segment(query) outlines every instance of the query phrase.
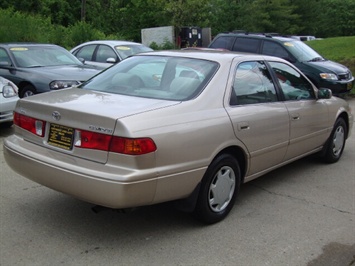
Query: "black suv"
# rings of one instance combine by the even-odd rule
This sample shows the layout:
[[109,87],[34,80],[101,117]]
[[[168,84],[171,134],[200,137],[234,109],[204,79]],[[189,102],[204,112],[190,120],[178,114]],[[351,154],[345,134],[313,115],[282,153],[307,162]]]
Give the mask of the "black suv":
[[254,53],[269,55],[282,58],[292,63],[297,67],[319,88],[327,88],[331,89],[334,95],[339,95],[350,92],[354,85],[354,78],[351,72],[347,67],[332,61],[325,59],[310,47],[301,41],[288,37],[277,36],[272,34],[231,33],[221,33],[216,36],[210,44],[208,48],[215,48],[226,49],[232,51]]

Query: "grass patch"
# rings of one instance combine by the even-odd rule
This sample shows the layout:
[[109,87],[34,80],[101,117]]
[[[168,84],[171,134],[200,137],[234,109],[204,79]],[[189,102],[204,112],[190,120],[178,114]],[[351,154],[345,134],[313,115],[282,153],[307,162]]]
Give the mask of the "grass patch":
[[[330,60],[337,62],[346,66],[350,69],[353,75],[355,75],[355,51],[354,46],[355,40],[355,36],[351,36],[347,37],[340,37],[330,38],[319,40],[312,40],[305,43],[311,47],[324,57]],[[350,94],[355,95],[355,87],[353,87]]]

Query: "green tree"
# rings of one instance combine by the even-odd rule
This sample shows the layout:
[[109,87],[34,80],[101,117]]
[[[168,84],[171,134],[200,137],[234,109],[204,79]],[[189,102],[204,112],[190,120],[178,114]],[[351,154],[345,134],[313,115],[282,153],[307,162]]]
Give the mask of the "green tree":
[[300,28],[298,24],[300,16],[294,12],[297,7],[289,0],[257,0],[253,2],[254,7],[259,6],[261,9],[261,14],[264,14],[264,19],[258,21],[257,17],[255,17],[255,20],[258,25],[258,28],[265,32],[276,32],[284,34],[296,34],[299,32]]
[[319,27],[319,35],[322,37],[347,36],[351,36],[355,35],[355,1],[351,0],[322,0],[323,8],[322,13],[322,17],[318,23]]
[[299,15],[300,18],[297,23],[299,27],[298,35],[318,35],[319,29],[319,22],[323,15],[324,11],[323,4],[323,0],[314,1],[306,0],[295,0],[291,2],[295,7],[294,12]]
[[115,33],[119,32],[128,39],[136,41],[141,41],[141,29],[146,28],[171,25],[169,20],[167,19],[166,14],[164,10],[165,6],[165,0],[131,0],[124,3],[119,7],[112,10],[113,14],[112,15],[112,22],[111,26],[110,33]]
[[78,21],[80,21],[80,14],[81,6],[79,1],[56,0],[42,0],[43,4],[41,12],[41,15],[45,16],[50,17],[52,22],[55,24],[61,25],[67,27],[74,24]]

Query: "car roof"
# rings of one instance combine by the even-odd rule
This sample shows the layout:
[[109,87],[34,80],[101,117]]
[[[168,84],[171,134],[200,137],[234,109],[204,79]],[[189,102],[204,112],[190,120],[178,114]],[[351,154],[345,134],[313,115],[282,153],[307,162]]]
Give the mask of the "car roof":
[[282,59],[277,57],[258,54],[245,53],[239,52],[234,52],[226,50],[214,49],[184,49],[182,50],[177,50],[155,51],[147,53],[143,53],[133,56],[153,56],[151,55],[169,56],[182,57],[199,59],[215,61],[220,63],[232,60],[235,58],[239,58],[241,60],[245,59],[250,60],[265,60],[263,59],[286,62],[286,61]]
[[80,46],[90,44],[104,44],[112,46],[123,45],[142,45],[144,44],[129,41],[119,40],[94,40],[96,41],[91,41],[79,44],[78,46]]
[[244,38],[248,38],[248,37],[264,39],[266,38],[284,42],[287,41],[293,42],[294,41],[299,41],[296,39],[292,38],[289,36],[285,36],[274,33],[237,33],[232,32],[228,33],[221,33],[216,36],[216,37],[221,36],[236,36]]
[[25,46],[23,45],[30,46],[52,46],[61,47],[55,44],[40,43],[26,42],[15,42],[13,43],[0,43],[1,46],[15,47],[16,46]]

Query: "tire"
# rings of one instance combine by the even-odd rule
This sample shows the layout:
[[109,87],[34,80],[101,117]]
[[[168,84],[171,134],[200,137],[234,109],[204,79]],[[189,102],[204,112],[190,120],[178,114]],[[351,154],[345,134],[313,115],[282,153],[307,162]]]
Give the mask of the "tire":
[[223,220],[229,213],[233,207],[234,203],[239,191],[241,176],[238,161],[232,156],[228,154],[222,154],[213,161],[208,168],[203,178],[195,208],[193,213],[196,218],[206,224],[212,224]]
[[13,122],[9,121],[11,122],[8,122],[0,123],[0,128],[6,129],[4,128],[10,128],[13,124]]
[[22,98],[28,97],[34,95],[36,93],[36,89],[31,85],[27,85],[25,86],[20,90],[19,97]]
[[347,131],[347,127],[345,122],[343,118],[338,118],[335,124],[331,134],[325,146],[325,149],[322,155],[322,159],[327,163],[333,163],[337,162],[340,158],[343,152],[345,145]]

